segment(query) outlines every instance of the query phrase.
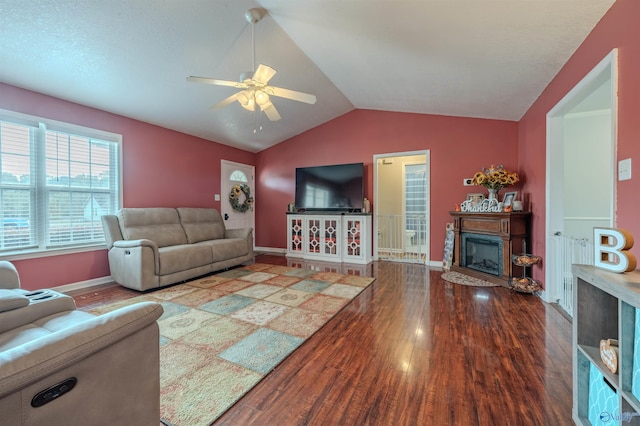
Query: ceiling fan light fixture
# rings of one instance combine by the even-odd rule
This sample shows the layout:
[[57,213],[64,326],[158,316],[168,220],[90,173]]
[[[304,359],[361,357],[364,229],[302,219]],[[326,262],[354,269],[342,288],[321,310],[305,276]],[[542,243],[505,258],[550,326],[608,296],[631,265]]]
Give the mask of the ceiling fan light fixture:
[[249,92],[245,90],[240,92],[237,95],[237,99],[241,106],[246,109],[250,111],[254,111],[255,109],[255,101],[253,95]]
[[255,101],[260,107],[266,106],[271,103],[269,97],[267,93],[261,90],[257,90],[255,93]]

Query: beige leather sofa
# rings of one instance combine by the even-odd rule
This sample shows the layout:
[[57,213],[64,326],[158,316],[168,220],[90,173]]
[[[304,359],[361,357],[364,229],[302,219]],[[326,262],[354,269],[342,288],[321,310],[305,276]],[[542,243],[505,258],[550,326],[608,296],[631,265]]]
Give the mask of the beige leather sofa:
[[101,218],[107,244],[110,269],[112,278],[119,284],[129,288],[141,291],[161,287],[193,278],[254,260],[252,228],[234,229],[226,229],[220,213],[216,209],[208,208],[124,208],[116,215],[106,215]]
[[98,316],[77,310],[74,300],[69,296],[50,290],[27,291],[19,288],[19,277],[13,265],[5,261],[0,261],[0,425],[65,425],[158,425],[160,420],[159,332],[157,320],[163,312],[161,304],[149,302],[141,303]]

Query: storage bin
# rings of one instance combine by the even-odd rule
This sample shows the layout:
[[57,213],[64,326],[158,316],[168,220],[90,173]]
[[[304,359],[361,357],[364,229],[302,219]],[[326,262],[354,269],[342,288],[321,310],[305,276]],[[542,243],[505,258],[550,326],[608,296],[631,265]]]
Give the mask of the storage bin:
[[634,343],[633,346],[633,361],[632,366],[633,370],[632,383],[632,393],[636,398],[640,400],[640,309],[636,308],[635,311]]
[[601,425],[620,415],[620,410],[619,399],[616,391],[605,379],[603,375],[595,365],[591,362],[589,377],[589,405],[588,418],[592,425]]

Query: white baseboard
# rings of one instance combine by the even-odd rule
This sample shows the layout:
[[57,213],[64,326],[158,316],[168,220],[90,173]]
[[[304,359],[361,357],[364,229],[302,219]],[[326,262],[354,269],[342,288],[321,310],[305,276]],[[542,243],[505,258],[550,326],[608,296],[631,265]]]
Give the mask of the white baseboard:
[[111,283],[115,283],[111,275],[106,277],[98,278],[75,283],[67,284],[60,286],[52,288],[52,289],[61,293],[67,293],[72,291],[83,290],[93,287]]
[[431,260],[428,262],[428,266],[431,268],[438,270],[442,270],[443,264],[443,262],[441,261],[437,261]]
[[550,300],[549,296],[549,292],[545,291],[547,290],[542,290],[538,292],[537,291],[537,295],[544,301],[548,303],[553,303],[558,301],[556,301]]
[[[286,254],[287,250],[282,248],[264,247],[255,247],[254,250],[256,252],[270,253],[279,254]],[[427,266],[434,269],[438,270],[442,270],[443,260],[438,261],[436,260],[431,260],[427,262]],[[372,260],[378,260],[376,257]]]
[[258,251],[259,252],[271,253],[278,254],[286,254],[286,249],[281,248],[263,247],[254,247],[254,252]]

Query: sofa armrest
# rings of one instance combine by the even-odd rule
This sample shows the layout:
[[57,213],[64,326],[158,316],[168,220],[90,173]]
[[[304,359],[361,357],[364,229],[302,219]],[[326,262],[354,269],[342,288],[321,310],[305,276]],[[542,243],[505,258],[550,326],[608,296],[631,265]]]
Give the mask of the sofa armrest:
[[245,239],[252,238],[253,234],[253,228],[239,228],[237,229],[226,229],[225,232],[225,238],[240,238]]
[[140,239],[138,240],[120,240],[114,242],[113,247],[120,248],[151,247],[156,253],[158,248],[156,243],[150,240],[144,239]]
[[149,248],[152,250],[154,263],[154,272],[157,276],[160,272],[160,260],[159,256],[158,247],[156,243],[150,240],[146,239],[140,239],[136,240],[122,240],[114,242],[112,249],[119,249],[127,251],[128,250],[141,248]]
[[0,353],[0,399],[5,396],[56,372],[68,367],[156,322],[163,312],[162,306],[154,302],[142,302],[137,304],[121,308],[106,314],[101,315]]

